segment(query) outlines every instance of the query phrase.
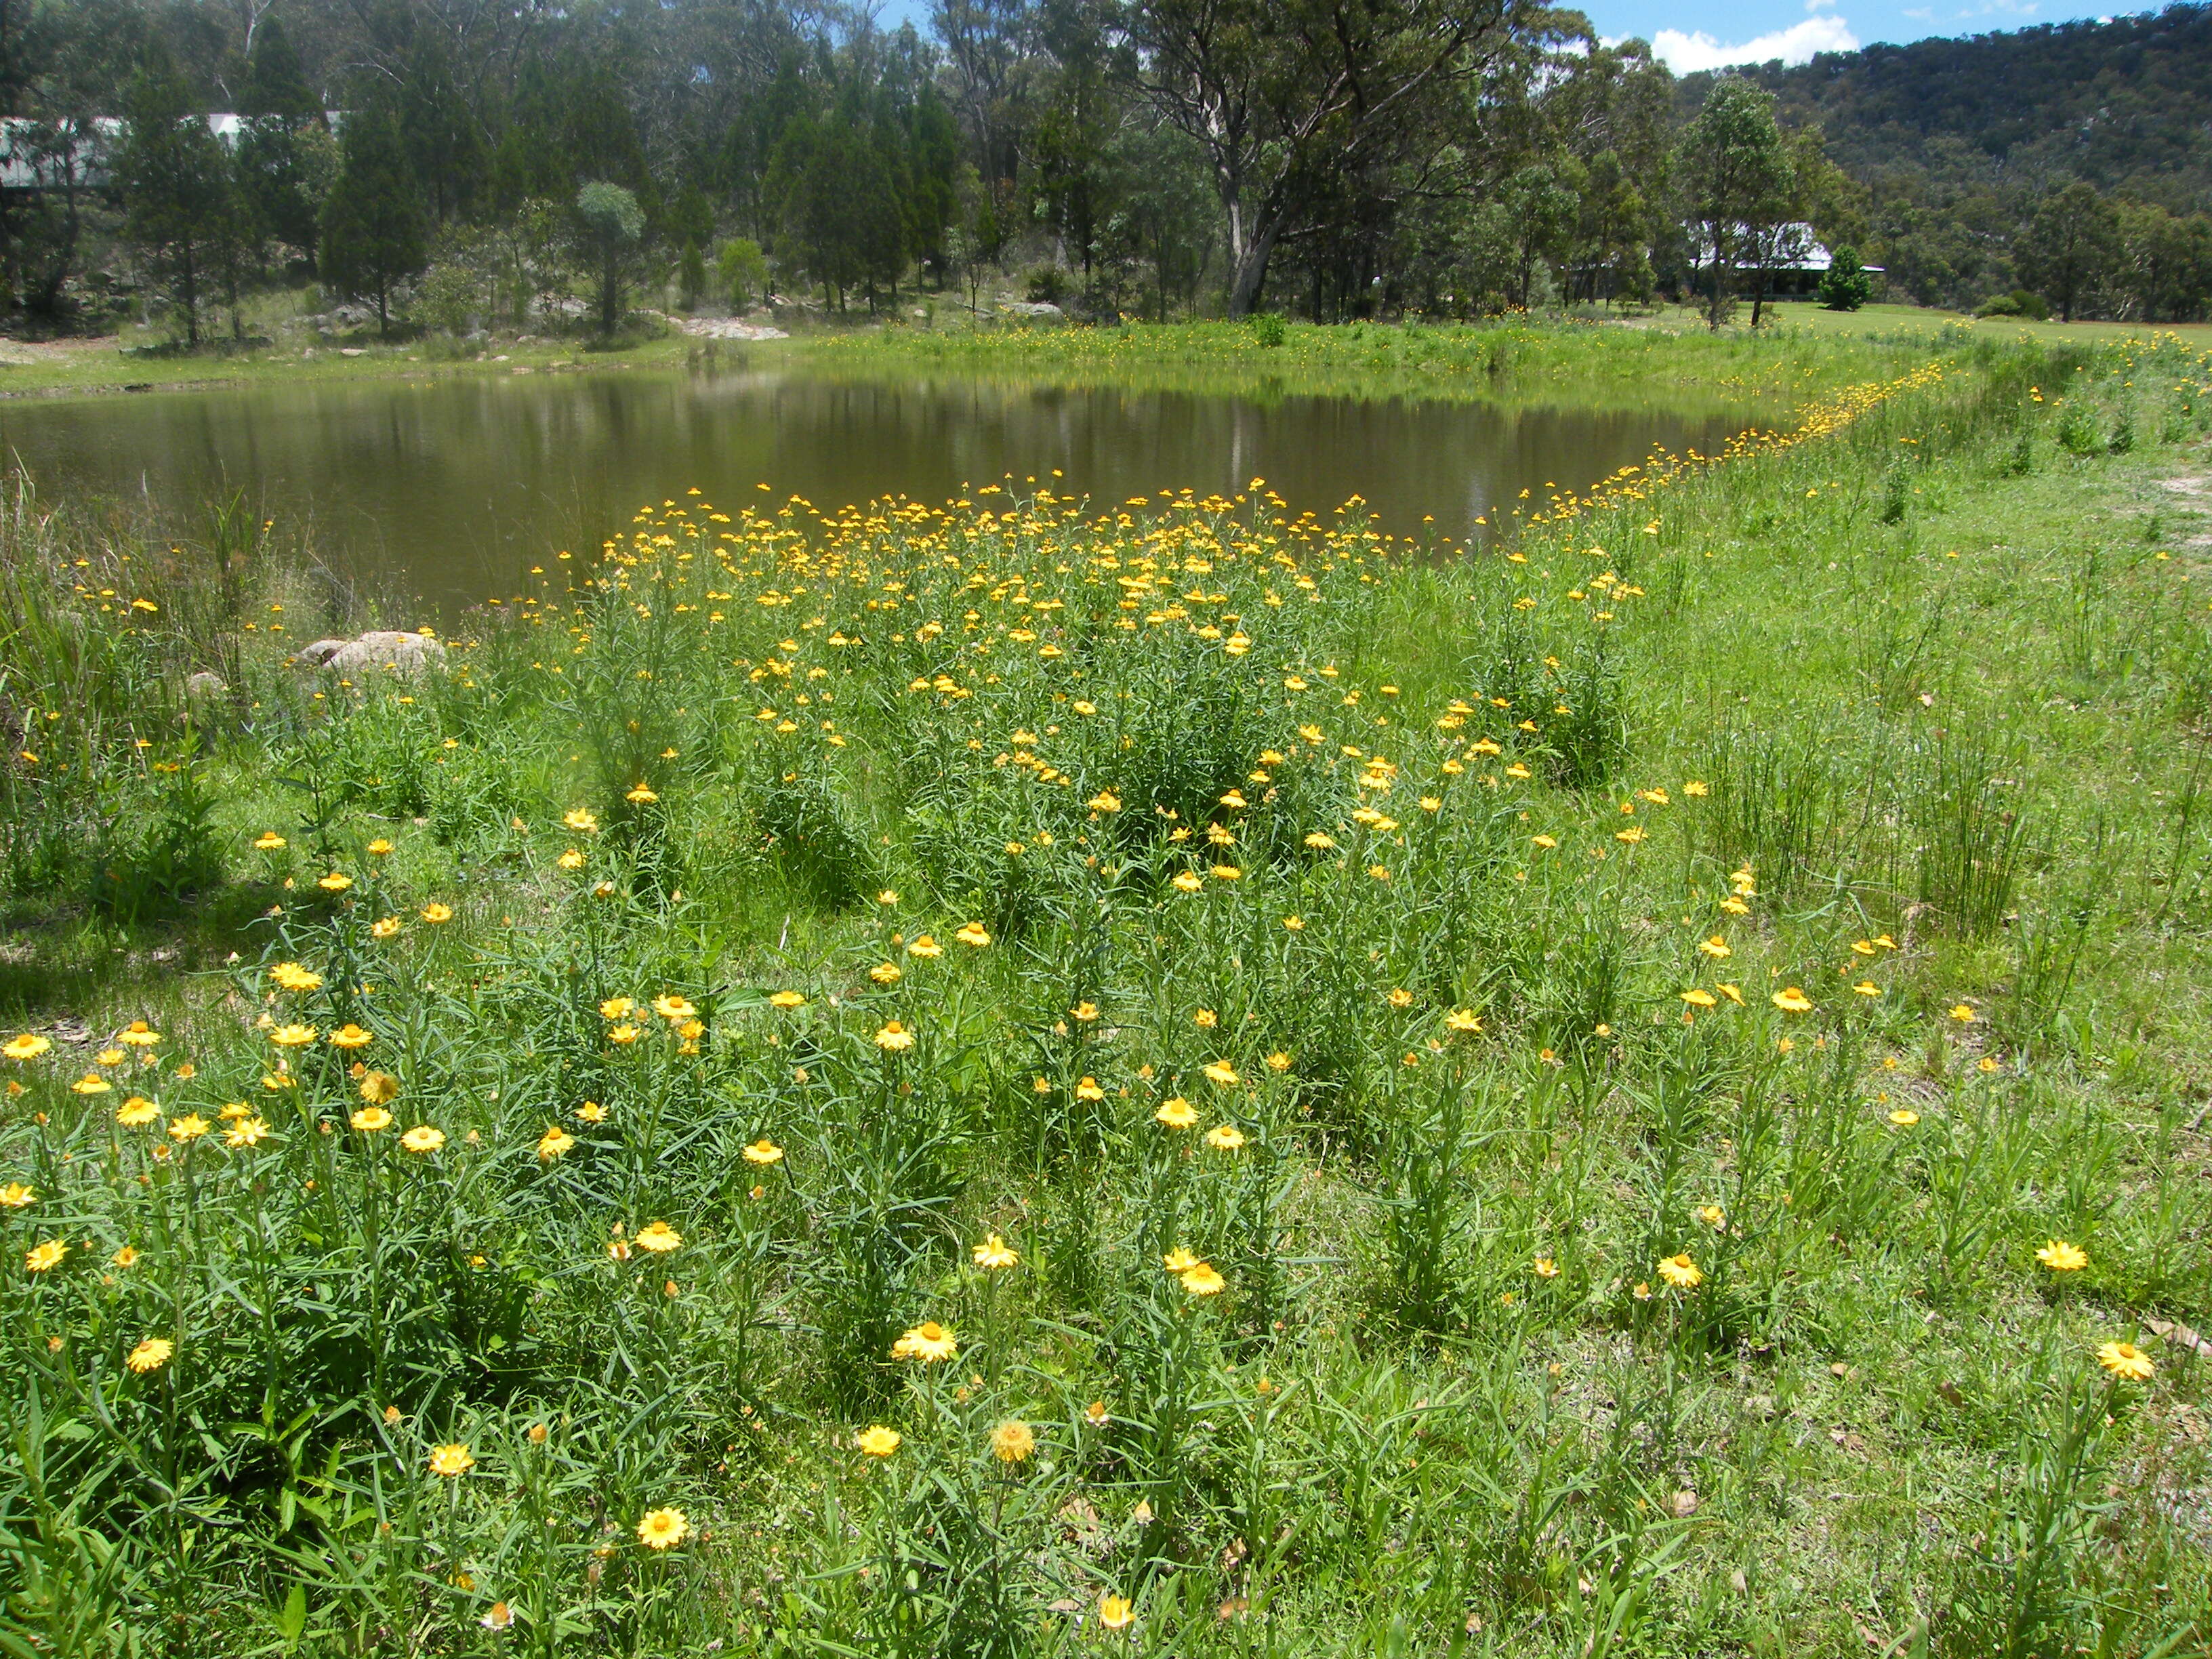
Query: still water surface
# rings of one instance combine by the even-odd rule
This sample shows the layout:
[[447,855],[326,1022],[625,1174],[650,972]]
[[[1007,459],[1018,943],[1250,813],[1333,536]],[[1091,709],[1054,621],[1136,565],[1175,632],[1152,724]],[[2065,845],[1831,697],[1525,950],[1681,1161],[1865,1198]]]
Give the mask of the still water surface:
[[944,378],[860,380],[759,368],[717,372],[623,370],[428,381],[338,381],[0,403],[0,452],[21,460],[48,498],[143,503],[170,522],[187,521],[210,497],[240,487],[267,516],[307,523],[319,553],[337,570],[387,594],[420,597],[441,613],[514,588],[520,573],[560,548],[589,552],[641,506],[697,486],[722,507],[799,495],[823,510],[895,494],[935,503],[988,481],[1066,474],[1056,488],[1105,505],[1167,487],[1232,492],[1260,476],[1297,508],[1324,513],[1358,493],[1390,532],[1418,532],[1425,515],[1455,541],[1493,531],[1524,489],[1582,488],[1659,446],[1714,451],[1754,415],[1708,401],[1579,407],[1570,399],[1486,404],[1050,387]]

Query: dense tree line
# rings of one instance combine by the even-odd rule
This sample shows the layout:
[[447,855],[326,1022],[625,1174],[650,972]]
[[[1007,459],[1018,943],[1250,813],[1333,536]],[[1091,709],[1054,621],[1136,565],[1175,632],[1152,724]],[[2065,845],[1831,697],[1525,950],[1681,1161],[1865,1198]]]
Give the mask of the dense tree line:
[[[1323,319],[1696,295],[1717,320],[1741,298],[1758,318],[1774,274],[1800,256],[1806,223],[1829,242],[1868,246],[1921,297],[1978,300],[2025,286],[2060,310],[2183,317],[2203,310],[2212,283],[2208,226],[2185,192],[2160,198],[2055,173],[1987,205],[1979,263],[1934,279],[1913,216],[1942,210],[1893,183],[1853,123],[1865,98],[1828,107],[1775,72],[1679,84],[1642,43],[1602,44],[1580,15],[1520,0],[934,0],[925,28],[879,29],[867,10],[812,0],[667,0],[657,6],[522,7],[473,0],[0,0],[0,104],[11,166],[45,186],[0,191],[0,301],[46,325],[158,301],[194,341],[262,288],[315,281],[374,315],[440,326],[618,326],[641,288],[686,306],[745,308],[773,295],[840,313],[959,298],[1018,277],[1030,297],[1096,315],[1289,310]],[[1862,297],[1854,258],[1826,291],[1839,304]],[[2071,50],[2080,32],[2037,32]]]

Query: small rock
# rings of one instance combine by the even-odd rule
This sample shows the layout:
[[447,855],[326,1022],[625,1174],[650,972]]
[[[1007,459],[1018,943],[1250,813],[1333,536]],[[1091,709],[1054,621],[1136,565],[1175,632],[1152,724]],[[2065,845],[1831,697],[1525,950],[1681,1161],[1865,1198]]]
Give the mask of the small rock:
[[345,357],[356,357],[366,355],[364,349],[357,348],[341,348],[339,355]]
[[446,652],[443,644],[428,635],[408,631],[371,630],[351,641],[320,639],[297,653],[296,665],[309,670],[326,670],[344,678],[357,679],[376,672],[411,677],[428,667],[445,664]]
[[197,705],[219,699],[228,692],[229,687],[221,676],[210,671],[203,670],[190,675],[184,684],[187,701]]

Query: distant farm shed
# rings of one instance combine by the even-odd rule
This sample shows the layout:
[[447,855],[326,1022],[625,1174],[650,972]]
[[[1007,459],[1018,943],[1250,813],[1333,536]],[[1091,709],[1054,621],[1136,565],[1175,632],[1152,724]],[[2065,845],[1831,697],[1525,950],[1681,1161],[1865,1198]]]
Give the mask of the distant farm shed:
[[[1790,222],[1759,233],[1739,228],[1738,246],[1741,252],[1731,266],[1736,276],[1731,285],[1740,294],[1758,283],[1759,272],[1765,271],[1764,295],[1767,300],[1815,299],[1820,279],[1834,264],[1832,251],[1818,240],[1808,222]],[[1693,248],[1692,271],[1697,287],[1709,289],[1714,255],[1711,242],[1701,240]],[[1881,267],[1862,265],[1871,275],[1881,275]]]

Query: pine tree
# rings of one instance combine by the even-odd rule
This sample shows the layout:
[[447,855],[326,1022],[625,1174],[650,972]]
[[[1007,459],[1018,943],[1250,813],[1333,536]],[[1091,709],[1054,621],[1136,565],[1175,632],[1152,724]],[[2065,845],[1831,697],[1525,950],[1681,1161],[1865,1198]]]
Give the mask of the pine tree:
[[150,48],[130,92],[128,135],[118,170],[125,198],[126,234],[156,283],[183,312],[189,344],[198,345],[199,313],[214,246],[225,235],[233,207],[228,159],[202,115],[193,109],[186,84],[170,57],[157,46]]
[[374,300],[381,332],[388,334],[390,300],[394,287],[424,270],[428,261],[427,234],[418,186],[409,167],[405,146],[396,115],[386,100],[371,99],[348,118],[343,131],[339,174],[323,213],[323,271],[328,283],[349,298]]
[[257,29],[238,107],[245,121],[234,162],[240,191],[258,231],[295,248],[313,261],[319,235],[319,201],[328,185],[329,143],[320,100],[309,84],[280,18],[270,17]]

